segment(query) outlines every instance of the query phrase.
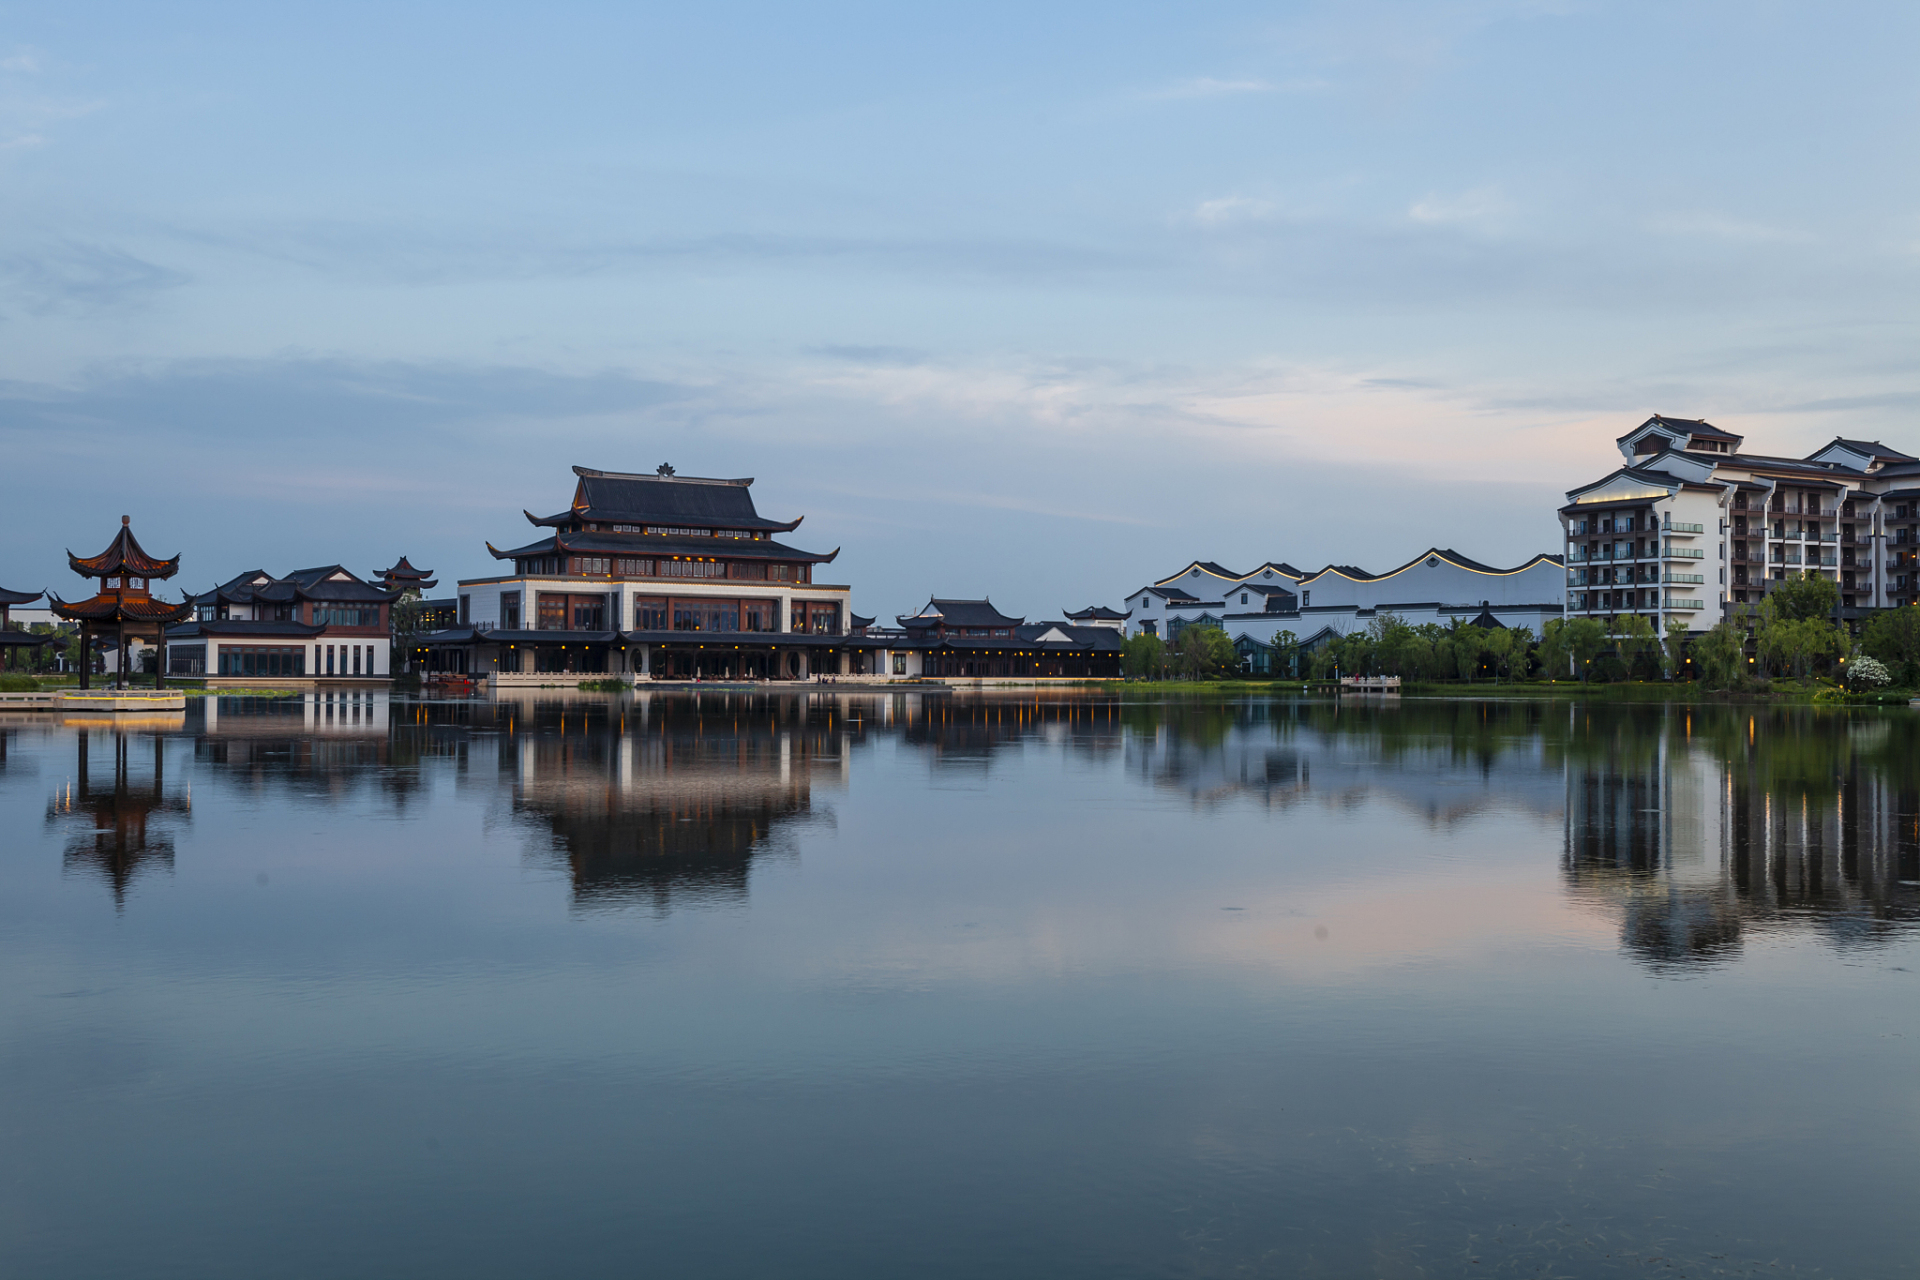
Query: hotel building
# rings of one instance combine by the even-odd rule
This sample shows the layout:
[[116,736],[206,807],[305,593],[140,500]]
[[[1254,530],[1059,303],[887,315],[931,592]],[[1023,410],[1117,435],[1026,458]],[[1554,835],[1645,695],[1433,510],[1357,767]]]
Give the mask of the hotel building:
[[1744,438],[1701,421],[1654,416],[1615,442],[1626,464],[1589,485],[1570,490],[1559,514],[1565,537],[1566,596],[1568,616],[1644,615],[1660,630],[1674,620],[1699,633],[1719,622],[1733,606],[1758,604],[1778,582],[1811,570],[1836,582],[1840,618],[1860,617],[1861,611],[1915,603],[1920,512],[1920,460],[1875,442],[1838,438],[1803,459],[1743,452]]
[[175,676],[204,677],[209,686],[272,685],[288,681],[381,682],[390,680],[391,639],[389,610],[400,592],[376,586],[337,564],[297,570],[282,578],[257,570],[241,574],[209,592],[192,597],[193,619],[167,628],[167,673]]

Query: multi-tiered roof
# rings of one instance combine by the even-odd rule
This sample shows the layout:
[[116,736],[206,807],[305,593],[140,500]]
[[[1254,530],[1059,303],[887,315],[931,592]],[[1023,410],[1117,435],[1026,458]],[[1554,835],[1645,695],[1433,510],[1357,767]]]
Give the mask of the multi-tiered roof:
[[543,517],[524,512],[529,523],[554,532],[526,546],[505,550],[486,544],[495,559],[516,561],[521,571],[528,571],[527,563],[548,557],[631,558],[820,564],[834,561],[840,549],[824,554],[796,549],[773,540],[773,535],[793,531],[805,517],[784,521],[766,519],[756,511],[750,492],[752,478],[722,479],[677,476],[665,465],[654,476],[603,471],[574,466],[577,482],[573,503],[566,511]]
[[94,557],[79,557],[68,551],[70,566],[80,576],[100,579],[101,586],[90,600],[69,603],[49,594],[50,607],[62,618],[92,624],[168,624],[191,616],[192,603],[169,604],[152,596],[151,581],[170,578],[179,571],[179,557],[159,558],[147,554],[131,532],[129,517],[123,516],[121,529],[107,549]]

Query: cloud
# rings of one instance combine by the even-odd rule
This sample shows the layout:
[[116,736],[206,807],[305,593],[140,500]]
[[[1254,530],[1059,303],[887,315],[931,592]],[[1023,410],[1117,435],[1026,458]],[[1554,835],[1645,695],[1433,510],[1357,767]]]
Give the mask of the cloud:
[[1430,194],[1415,202],[1408,210],[1408,217],[1417,222],[1431,224],[1465,224],[1484,223],[1503,218],[1513,212],[1513,206],[1497,187],[1485,186],[1451,196]]
[[1706,211],[1691,211],[1664,214],[1648,222],[1648,228],[1659,234],[1678,237],[1694,237],[1741,244],[1806,243],[1813,239],[1806,233],[1749,220],[1737,219]]
[[1198,77],[1180,81],[1148,92],[1145,97],[1155,100],[1169,100],[1220,97],[1283,92],[1283,86],[1263,79],[1252,78],[1238,79],[1223,79],[1211,77]]
[[42,69],[43,59],[39,51],[29,47],[24,47],[10,55],[0,58],[0,73],[25,74],[36,74]]
[[147,260],[111,245],[64,241],[0,257],[0,278],[8,282],[29,313],[38,314],[60,311],[93,311],[139,303],[158,293],[185,284],[189,278],[183,273]]
[[1276,214],[1278,207],[1272,200],[1242,196],[1226,196],[1203,201],[1196,205],[1189,216],[1193,222],[1204,227],[1216,228],[1235,224],[1269,219]]

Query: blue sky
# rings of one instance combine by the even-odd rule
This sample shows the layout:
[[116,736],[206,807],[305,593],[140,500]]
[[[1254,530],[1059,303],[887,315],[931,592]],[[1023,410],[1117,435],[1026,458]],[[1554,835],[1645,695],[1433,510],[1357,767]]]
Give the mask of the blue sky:
[[0,5],[0,585],[73,591],[61,549],[94,552],[126,511],[151,551],[186,554],[183,585],[334,560],[366,572],[403,553],[451,578],[493,572],[483,547],[527,540],[521,509],[560,510],[574,465],[754,477],[765,514],[808,517],[794,542],[844,552],[834,571],[866,613],[908,611],[930,594],[981,595],[1035,618],[1122,594],[1195,558],[1392,567],[1434,542],[1500,564],[1554,548],[1557,494],[1612,465],[1611,439],[1654,412],[1711,418],[1767,452],[1803,452],[1840,433],[1916,450],[1917,9],[1898,5],[1626,4],[304,6]]

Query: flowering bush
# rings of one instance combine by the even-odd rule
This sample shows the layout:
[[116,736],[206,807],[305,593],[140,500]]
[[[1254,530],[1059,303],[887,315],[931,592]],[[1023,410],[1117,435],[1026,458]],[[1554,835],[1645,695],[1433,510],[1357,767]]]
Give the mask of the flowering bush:
[[1882,688],[1891,683],[1891,674],[1886,666],[1872,657],[1856,656],[1848,666],[1848,682],[1855,690],[1869,690]]

